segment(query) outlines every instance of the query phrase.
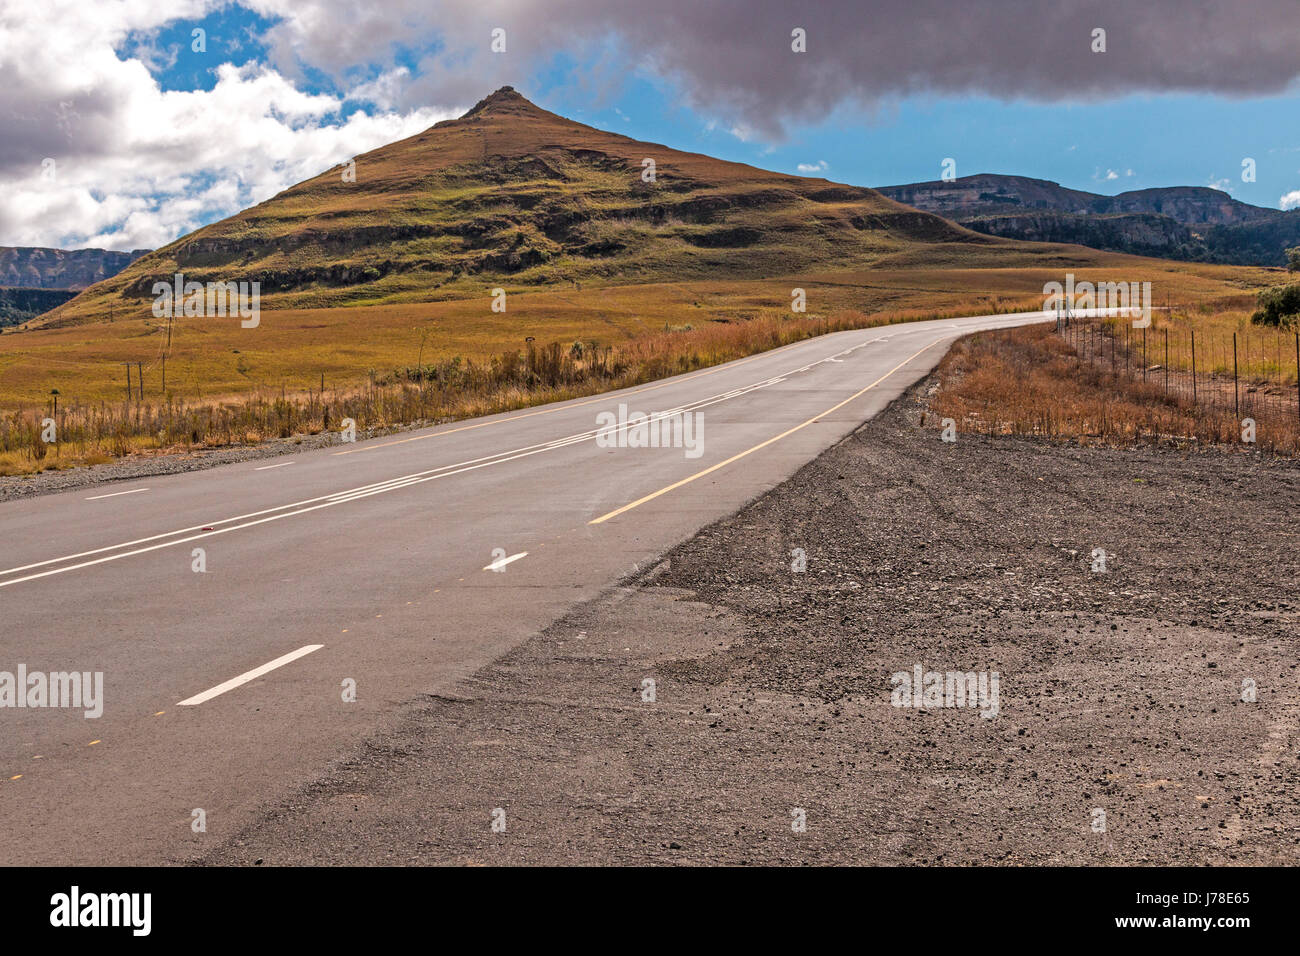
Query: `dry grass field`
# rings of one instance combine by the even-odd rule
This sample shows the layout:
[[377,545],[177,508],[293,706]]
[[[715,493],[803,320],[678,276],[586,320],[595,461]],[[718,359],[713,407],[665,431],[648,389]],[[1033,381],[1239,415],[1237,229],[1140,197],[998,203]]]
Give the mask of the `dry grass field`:
[[[584,286],[565,290],[506,286],[506,312],[493,312],[488,294],[450,301],[320,309],[273,309],[263,311],[258,328],[244,330],[234,318],[175,318],[168,349],[167,322],[142,313],[96,322],[0,334],[0,412],[42,407],[56,387],[67,404],[125,400],[126,363],[144,363],[144,400],[230,401],[261,388],[295,392],[318,386],[322,375],[329,386],[348,386],[408,366],[454,358],[481,361],[512,347],[522,350],[529,335],[539,343],[619,345],[662,330],[693,331],[720,324],[741,324],[762,316],[799,318],[789,310],[793,287],[807,290],[807,317],[825,317],[846,309],[872,316],[961,315],[1041,307],[1043,283],[1061,277],[1067,265],[971,269],[882,266],[843,272],[820,271],[778,279]],[[1255,289],[1276,281],[1268,270],[1166,263],[1077,249],[1078,275],[1152,281],[1158,303],[1163,290],[1175,302],[1220,314],[1232,307],[1243,317],[1253,305]]]
[[[490,296],[428,303],[265,311],[257,328],[243,329],[235,318],[176,318],[169,328],[151,315],[16,331],[0,336],[0,474],[18,474],[104,461],[128,455],[251,442],[329,428],[329,408],[368,429],[501,411],[640,382],[729,360],[822,332],[924,318],[1041,308],[1043,283],[1060,277],[1064,268],[927,268],[909,265],[866,270],[816,272],[781,279],[591,286],[568,289],[507,289],[506,312],[492,312]],[[1174,318],[1212,316],[1221,325],[1235,320],[1253,304],[1253,287],[1275,281],[1268,271],[1167,263],[1061,248],[1099,266],[1072,268],[1079,277],[1145,279],[1186,305]],[[571,367],[548,377],[527,373],[529,348],[538,354],[553,348]],[[57,389],[60,446],[48,449],[40,439],[40,420],[53,411],[52,392]],[[806,289],[807,312],[791,312],[791,289]],[[429,382],[437,382],[437,403],[430,405]],[[126,397],[127,367],[131,363],[132,396]]]
[[[1297,393],[1296,334],[1277,334],[1279,354],[1292,360],[1277,365],[1269,347],[1276,336],[1256,330],[1258,353],[1247,373],[1241,360],[1245,336],[1239,333],[1238,381],[1233,380],[1230,343],[1227,360],[1202,366],[1199,353],[1195,388],[1189,368],[1175,365],[1172,348],[1168,373],[1162,363],[1164,330],[1180,331],[1179,322],[1193,322],[1202,345],[1231,338],[1232,314],[1184,317],[1155,321],[1148,333],[1149,358],[1143,362],[1139,333],[1111,322],[1078,322],[1060,334],[1049,325],[978,334],[959,341],[939,366],[940,387],[931,404],[933,428],[950,418],[960,431],[991,435],[1019,435],[1090,444],[1118,446],[1143,442],[1187,447],[1230,446],[1288,456],[1300,455],[1300,397]],[[1243,420],[1255,423],[1251,441],[1244,441]]]

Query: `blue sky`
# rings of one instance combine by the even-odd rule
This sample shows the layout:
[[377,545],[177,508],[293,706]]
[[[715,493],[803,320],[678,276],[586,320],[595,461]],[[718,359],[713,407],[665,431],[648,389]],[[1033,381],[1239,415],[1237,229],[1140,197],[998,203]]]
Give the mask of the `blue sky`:
[[[0,59],[0,244],[150,248],[239,210],[354,154],[423,130],[508,82],[545,109],[636,138],[777,170],[872,187],[935,179],[950,156],[959,176],[985,172],[1032,176],[1099,193],[1172,185],[1216,186],[1244,201],[1271,207],[1300,205],[1300,4],[1292,0],[1203,0],[1196,18],[1174,1],[1001,0],[977,7],[936,0],[878,0],[869,10],[849,1],[811,5],[773,0],[665,0],[643,7],[592,0],[442,0],[179,0],[164,10],[148,0],[82,6],[71,0],[44,0],[5,15],[21,58]],[[499,22],[511,33],[508,56],[488,52],[488,29]],[[1088,50],[1092,22],[1107,23],[1113,51]],[[808,51],[794,56],[789,39],[791,24],[807,24]],[[205,30],[206,50],[191,49],[194,29]],[[1242,162],[1255,160],[1256,181],[1243,181]],[[54,159],[58,177],[42,174]]]
[[[645,75],[631,75],[615,88],[593,92],[574,83],[589,64],[567,55],[522,74],[513,84],[538,105],[574,119],[640,139],[787,172],[825,163],[824,177],[857,185],[884,186],[939,178],[944,158],[956,159],[958,176],[986,172],[1029,176],[1108,195],[1132,189],[1179,185],[1214,186],[1255,205],[1278,207],[1280,197],[1300,187],[1300,94],[1247,98],[1200,94],[1129,95],[1100,102],[1044,104],[974,95],[893,97],[873,109],[838,107],[812,121],[793,125],[784,139],[752,133],[744,140],[722,121],[686,106],[672,82]],[[215,81],[211,58],[189,55],[193,27],[206,29],[209,51],[237,65],[264,60],[269,50],[261,38],[276,21],[239,7],[226,7],[198,20],[173,23],[146,42],[175,54],[174,65],[154,72],[163,89],[174,90],[211,89]],[[391,54],[391,61],[414,69],[422,56],[438,53],[439,45],[432,37],[428,43],[403,46]],[[318,71],[307,70],[298,85],[307,92],[339,93],[339,84]],[[1256,159],[1256,181],[1242,180],[1242,160]],[[382,71],[378,63],[357,68],[352,75],[370,78]],[[345,104],[342,115],[365,107],[356,101]]]
[[[1246,202],[1277,208],[1281,195],[1300,188],[1300,95],[1242,100],[1210,95],[1127,96],[1105,103],[1077,104],[1005,102],[986,97],[917,96],[896,100],[874,111],[840,108],[814,123],[792,127],[786,141],[742,140],[688,108],[675,105],[675,92],[658,81],[636,80],[608,105],[597,106],[561,86],[541,87],[532,98],[540,105],[587,123],[635,137],[780,171],[796,172],[799,164],[827,163],[826,178],[857,185],[880,186],[939,179],[944,158],[955,158],[957,176],[996,172],[1052,180],[1069,187],[1110,195],[1127,190],[1180,185],[1215,186]],[[1256,182],[1242,182],[1242,160],[1256,159]]]

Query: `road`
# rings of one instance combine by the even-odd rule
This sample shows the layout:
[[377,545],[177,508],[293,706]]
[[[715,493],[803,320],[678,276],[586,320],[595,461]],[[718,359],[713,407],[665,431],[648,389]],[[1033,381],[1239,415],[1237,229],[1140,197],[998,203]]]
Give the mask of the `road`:
[[[0,672],[103,672],[103,716],[88,719],[81,709],[0,707],[0,864],[147,864],[187,860],[237,832],[264,805],[282,799],[359,743],[397,720],[406,704],[449,687],[688,537],[780,482],[886,405],[936,364],[954,338],[976,330],[1045,321],[1043,312],[903,324],[834,334],[632,389],[296,455],[0,503]],[[702,449],[606,447],[595,440],[599,414],[620,407],[651,414],[681,409],[703,416]]]

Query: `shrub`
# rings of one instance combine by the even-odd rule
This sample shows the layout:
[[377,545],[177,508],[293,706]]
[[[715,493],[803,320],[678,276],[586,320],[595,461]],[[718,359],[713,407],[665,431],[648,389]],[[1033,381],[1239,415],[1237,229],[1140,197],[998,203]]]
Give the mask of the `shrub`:
[[1251,316],[1251,321],[1256,324],[1275,326],[1286,326],[1293,325],[1300,314],[1300,283],[1274,287],[1260,291],[1257,297],[1258,310]]

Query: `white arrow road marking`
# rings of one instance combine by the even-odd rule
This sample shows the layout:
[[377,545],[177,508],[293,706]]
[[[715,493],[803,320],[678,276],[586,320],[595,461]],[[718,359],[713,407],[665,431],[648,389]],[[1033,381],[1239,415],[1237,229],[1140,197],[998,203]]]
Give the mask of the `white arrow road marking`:
[[126,491],[88,497],[84,500],[95,500],[148,491],[148,488],[139,488]]
[[322,648],[324,645],[314,644],[305,646],[252,670],[178,703],[177,706],[189,706],[198,705],[251,681],[269,672]]
[[496,571],[517,560],[527,556],[529,552],[525,551],[503,558],[497,560],[482,569],[484,571]]

